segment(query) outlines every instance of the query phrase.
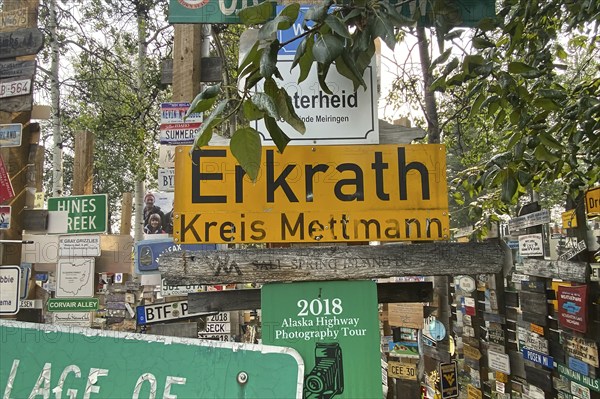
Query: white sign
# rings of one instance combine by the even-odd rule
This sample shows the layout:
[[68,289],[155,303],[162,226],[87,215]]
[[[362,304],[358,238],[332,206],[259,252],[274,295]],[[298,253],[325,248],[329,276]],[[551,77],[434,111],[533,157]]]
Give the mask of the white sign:
[[202,122],[203,118],[202,113],[191,113],[184,121],[184,117],[191,103],[183,102],[177,103],[160,103],[161,124],[183,123],[185,122],[189,123],[193,123]]
[[537,334],[531,331],[527,331],[525,346],[526,348],[545,354],[549,354],[548,347],[548,341],[544,338],[541,337]]
[[25,95],[31,93],[32,79],[24,79],[22,80],[11,80],[13,81],[5,80],[0,80],[0,98],[4,98],[16,96]]
[[476,288],[476,283],[475,279],[470,276],[460,276],[458,280],[458,284],[460,289],[465,292],[469,293],[473,292]]
[[517,273],[513,273],[511,277],[511,281],[514,283],[520,283],[523,281],[529,281],[529,275]]
[[514,218],[509,221],[509,231],[510,233],[530,227],[540,225],[551,222],[550,211],[545,209],[540,211],[535,212],[525,215]]
[[94,296],[94,282],[95,258],[69,258],[65,259],[59,259],[57,266],[56,298],[66,298],[81,297],[88,298]]
[[20,290],[21,268],[18,266],[14,266],[0,266],[0,314],[13,315],[19,311],[20,297]]
[[87,327],[91,327],[92,321],[92,312],[53,312],[53,324],[63,325],[70,326]]
[[579,253],[587,249],[586,244],[584,240],[578,242],[575,246],[559,256],[559,260],[565,261],[570,259],[577,255]]
[[20,309],[20,310],[27,309],[42,309],[43,307],[43,303],[41,299],[38,299],[34,300],[21,300],[19,305]]
[[165,144],[176,145],[193,144],[196,134],[203,123],[172,123],[160,125],[160,143]]
[[101,255],[100,239],[100,235],[74,235],[70,236],[59,236],[59,244],[58,257],[97,257]]
[[142,306],[138,306],[136,310],[138,324],[147,324],[172,320],[188,317],[204,315],[213,312],[190,313],[188,309],[188,301],[176,301],[178,302],[173,302],[157,304]]
[[523,235],[519,236],[519,255],[526,257],[531,256],[544,256],[543,247],[543,242],[542,233],[534,234]]
[[600,281],[600,263],[591,263],[590,265],[591,269],[590,278],[591,281]]
[[572,394],[583,399],[591,399],[591,392],[589,388],[578,383],[574,381],[571,381],[571,387],[570,389]]
[[159,161],[158,166],[161,168],[174,168],[175,160],[176,146],[172,145],[161,145],[159,148]]
[[165,191],[170,192],[174,191],[174,187],[175,179],[174,181],[175,173],[175,168],[158,168],[158,191]]
[[167,285],[165,279],[162,279],[161,290],[161,294],[164,298],[164,296],[175,296],[186,295],[190,293],[205,292],[205,286],[201,285],[172,286]]
[[[320,87],[316,68],[312,68],[306,79],[298,84],[300,68],[291,69],[292,58],[278,58],[278,66],[284,81],[283,87],[289,95],[293,106],[298,116],[304,121],[307,130],[303,135],[284,122],[279,126],[291,140],[288,145],[351,144],[379,144],[377,73],[377,69],[374,61],[365,70],[364,78],[367,88],[361,87],[354,91],[353,84],[349,79],[339,74],[335,68],[331,68],[327,76],[327,84],[332,94],[325,93]],[[260,132],[262,141],[267,145],[275,145],[267,130],[263,119],[255,122],[254,128]]]
[[509,355],[492,351],[488,351],[488,362],[489,368],[494,370],[499,371],[505,374],[510,374],[510,360]]

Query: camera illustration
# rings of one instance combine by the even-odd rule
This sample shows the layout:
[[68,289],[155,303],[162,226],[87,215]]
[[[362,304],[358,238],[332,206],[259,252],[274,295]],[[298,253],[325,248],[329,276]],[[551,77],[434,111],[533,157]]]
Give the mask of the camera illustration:
[[343,375],[342,351],[338,343],[316,343],[315,352],[315,367],[305,376],[304,391],[304,399],[328,399],[342,393],[344,388]]

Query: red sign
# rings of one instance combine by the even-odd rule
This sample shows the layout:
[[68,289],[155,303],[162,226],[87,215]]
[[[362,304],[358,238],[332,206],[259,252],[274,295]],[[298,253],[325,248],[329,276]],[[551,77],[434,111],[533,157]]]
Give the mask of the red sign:
[[587,285],[583,285],[579,286],[570,286],[572,287],[562,286],[558,286],[558,300],[559,324],[564,327],[580,332],[585,333],[587,329]]
[[3,160],[0,155],[0,203],[2,203],[15,197],[15,195],[10,178],[7,171]]

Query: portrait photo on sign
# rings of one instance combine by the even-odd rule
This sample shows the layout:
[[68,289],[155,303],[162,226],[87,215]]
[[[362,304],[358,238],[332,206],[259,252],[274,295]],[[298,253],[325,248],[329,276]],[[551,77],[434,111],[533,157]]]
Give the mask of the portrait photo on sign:
[[173,207],[174,193],[147,192],[144,197],[143,219],[144,221],[144,234],[146,239],[153,238],[165,237],[169,234],[172,234],[172,225]]

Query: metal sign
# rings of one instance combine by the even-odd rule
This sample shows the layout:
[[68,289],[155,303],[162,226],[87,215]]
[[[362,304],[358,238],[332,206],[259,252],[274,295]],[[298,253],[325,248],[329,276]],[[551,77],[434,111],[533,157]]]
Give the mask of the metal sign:
[[174,168],[158,168],[158,190],[161,191],[172,192],[175,188],[175,172]]
[[13,315],[19,312],[20,292],[21,268],[18,266],[0,266],[0,315]]
[[565,229],[572,228],[576,228],[578,227],[576,215],[576,211],[575,209],[571,209],[561,214],[562,226]]
[[171,302],[136,307],[136,317],[138,325],[142,325],[160,322],[164,322],[179,319],[215,313],[213,312],[204,312],[190,313],[187,300],[183,301]]
[[165,279],[162,279],[161,284],[161,296],[165,297],[168,296],[179,296],[186,295],[190,293],[194,293],[203,292],[207,289],[205,285],[196,284],[177,286],[168,285]]
[[530,350],[526,348],[522,348],[523,358],[550,369],[554,369],[553,361],[552,357],[545,354]]
[[[264,0],[230,0],[226,1],[222,0],[170,0],[168,20],[171,24],[240,24],[242,23],[237,14],[238,11],[244,8],[262,3]],[[273,6],[268,16],[275,17],[275,6],[273,1]]]
[[596,378],[591,378],[587,376],[581,374],[575,371],[570,369],[561,363],[557,363],[557,368],[560,375],[565,377],[571,381],[574,381],[595,391],[596,392],[600,392],[600,379]]
[[0,360],[0,390],[5,397],[18,398],[29,397],[33,391],[44,398],[62,392],[64,397],[83,397],[85,393],[104,398],[234,398],[243,397],[249,399],[302,398],[302,382],[304,375],[304,363],[298,353],[291,348],[237,343],[232,343],[78,328],[14,322],[0,320],[0,335],[3,339]]
[[196,135],[202,124],[203,123],[172,123],[168,124],[164,124],[160,125],[160,144],[177,145],[192,144]]
[[544,210],[538,211],[528,214],[514,218],[509,221],[509,229],[510,233],[530,227],[540,225],[551,222],[551,218],[549,210],[545,209]]
[[107,231],[108,219],[108,202],[106,194],[98,194],[94,195],[88,195],[48,198],[48,211],[68,211],[68,234],[97,233],[103,233]]
[[203,121],[203,117],[202,113],[191,113],[184,121],[184,117],[189,108],[190,103],[186,102],[179,102],[177,103],[161,103],[160,106],[161,124],[188,123],[198,123]]
[[306,364],[306,375],[304,381],[304,398],[334,397],[343,393],[343,397],[364,398],[381,397],[382,393],[380,364],[381,366],[379,325],[377,307],[377,290],[375,281],[333,281],[327,282],[287,283],[263,285],[261,292],[262,316],[262,334],[263,342],[268,344],[293,347],[301,354]]
[[10,229],[11,215],[11,206],[2,205],[1,207],[0,205],[0,229]]
[[21,146],[22,136],[22,129],[23,125],[20,123],[13,124],[0,124],[0,147],[17,147]]
[[0,61],[0,78],[14,77],[18,76],[25,77],[33,77],[35,73],[36,65],[36,61],[25,61],[7,60],[5,61]]
[[406,361],[401,362],[397,361],[389,361],[387,371],[388,369],[388,377],[396,378],[400,379],[417,381],[418,372],[416,363],[409,363]]
[[533,256],[544,256],[543,247],[543,241],[542,234],[540,233],[538,234],[531,234],[523,235],[519,236],[519,255],[524,257]]
[[0,98],[4,98],[20,96],[30,94],[32,89],[32,79],[30,78],[24,79],[20,77],[12,77],[14,78],[0,79]]
[[[297,115],[303,120],[306,127],[306,132],[301,134],[288,124],[281,124],[281,129],[290,139],[289,145],[374,144],[379,144],[378,94],[377,71],[376,63],[374,59],[364,72],[363,78],[366,84],[366,90],[362,87],[355,91],[352,81],[333,68],[327,74],[327,85],[331,88],[332,94],[324,93],[319,85],[319,77],[316,68],[312,68],[305,80],[298,84],[300,68],[290,68],[294,59],[288,57],[278,59],[279,70],[285,83],[283,86],[291,98],[292,105]],[[273,139],[268,133],[264,120],[260,119],[255,122],[254,128],[260,132],[261,139],[265,145],[274,145]],[[261,86],[257,85],[257,90],[262,90]]]
[[594,217],[596,216],[600,216],[600,187],[595,187],[590,189],[586,191],[585,196],[585,201],[586,211],[588,218]]
[[56,272],[56,298],[89,298],[94,296],[94,284],[95,258],[64,258],[58,260]]
[[190,147],[177,147],[175,186],[176,190],[174,236],[178,243],[303,242],[359,241],[446,240],[449,236],[448,204],[444,145],[378,145],[374,146],[289,146],[282,155],[273,147],[263,147],[260,174],[254,183],[248,179],[228,148],[214,147],[189,153]]
[[455,361],[448,363],[440,363],[440,376],[442,399],[458,397],[459,393],[458,378],[457,363]]
[[155,239],[139,241],[135,243],[134,252],[134,263],[136,273],[153,271],[152,272],[159,270],[159,258],[162,254],[171,253],[179,253],[185,251],[202,251],[215,250],[217,245],[211,244],[176,244],[171,237],[166,239]]
[[12,182],[5,165],[2,157],[0,154],[0,203],[7,201],[15,197],[15,193],[12,184]]
[[580,332],[585,333],[587,330],[587,315],[588,311],[587,304],[588,285],[582,285],[580,286],[570,286],[572,287],[562,286],[558,286],[558,308],[559,324],[564,327]]
[[58,256],[63,258],[72,257],[99,257],[101,254],[101,250],[100,235],[79,235],[77,236],[60,236],[58,242],[59,245],[58,250]]
[[49,298],[47,303],[47,307],[49,312],[76,312],[93,311],[98,309],[99,303],[99,298],[80,298],[76,299],[58,298]]
[[510,374],[510,360],[509,355],[489,350],[487,354],[488,358],[488,364],[489,368],[506,374]]

